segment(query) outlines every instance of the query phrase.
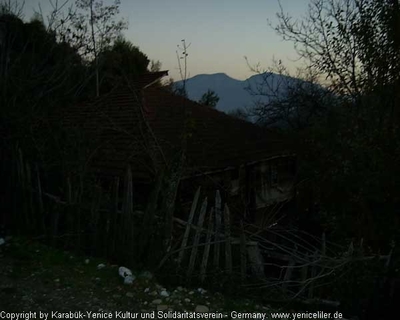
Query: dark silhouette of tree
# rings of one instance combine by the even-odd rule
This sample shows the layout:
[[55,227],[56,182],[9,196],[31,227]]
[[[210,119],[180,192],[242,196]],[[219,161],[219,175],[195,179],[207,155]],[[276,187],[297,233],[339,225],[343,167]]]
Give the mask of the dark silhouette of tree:
[[148,68],[150,61],[146,55],[137,47],[132,44],[131,42],[120,37],[115,42],[113,46],[99,53],[99,69],[102,75],[100,81],[103,94],[122,80],[131,80],[141,74],[148,72]]
[[215,108],[218,103],[220,99],[218,95],[212,90],[209,89],[206,93],[204,93],[199,101],[200,104],[214,108]]
[[[319,209],[317,213],[323,224],[341,239],[348,237],[362,238],[377,250],[388,247],[399,226],[398,214],[391,209],[400,205],[400,199],[397,194],[400,178],[399,171],[400,163],[397,155],[400,151],[400,111],[399,107],[400,89],[400,36],[399,3],[395,0],[311,0],[308,13],[304,19],[297,20],[285,13],[282,8],[278,16],[279,22],[275,29],[286,40],[294,42],[297,51],[315,80],[316,85],[323,79],[322,85],[333,99],[328,102],[313,95],[309,95],[309,91],[290,90],[290,95],[273,105],[273,109],[282,113],[298,105],[311,106],[315,101],[327,111],[301,133],[297,129],[292,136],[298,141],[300,164],[299,178],[314,182],[309,185]],[[265,119],[272,114],[266,108]]]
[[123,20],[117,20],[116,18],[119,12],[120,0],[114,0],[111,4],[105,5],[101,0],[74,0],[68,8],[64,8],[68,1],[61,3],[49,1],[52,7],[52,11],[48,20],[48,28],[56,34],[59,41],[67,43],[76,50],[84,61],[91,63],[93,67],[95,93],[98,97],[100,93],[100,83],[102,76],[99,71],[100,67],[99,54],[111,47],[120,36],[122,31],[127,28],[127,23]]

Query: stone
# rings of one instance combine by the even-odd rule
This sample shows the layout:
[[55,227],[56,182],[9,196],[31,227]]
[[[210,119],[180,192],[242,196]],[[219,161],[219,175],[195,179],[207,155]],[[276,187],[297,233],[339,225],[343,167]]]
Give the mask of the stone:
[[139,276],[141,278],[142,278],[150,280],[153,278],[153,274],[152,273],[148,271],[146,271],[142,272]]
[[106,265],[102,263],[101,263],[97,265],[97,269],[100,270],[106,267]]
[[162,302],[162,300],[160,299],[156,299],[152,301],[152,304],[156,305],[160,305]]
[[134,282],[135,278],[135,276],[133,275],[128,275],[130,276],[126,276],[124,279],[124,284],[132,284]]
[[160,292],[160,296],[165,297],[169,297],[169,293],[165,290],[163,290]]
[[198,313],[204,313],[209,312],[209,308],[207,306],[203,305],[198,305],[196,306],[194,311]]
[[167,305],[158,305],[157,307],[157,311],[164,311],[168,309],[170,307]]
[[134,297],[134,294],[131,292],[127,292],[126,295],[127,297],[132,298]]

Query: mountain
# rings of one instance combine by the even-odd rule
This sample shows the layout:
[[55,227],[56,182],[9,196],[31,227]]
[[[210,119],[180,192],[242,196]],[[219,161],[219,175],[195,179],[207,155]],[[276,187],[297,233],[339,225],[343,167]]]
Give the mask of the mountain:
[[[243,81],[234,79],[223,73],[218,73],[214,74],[203,74],[197,75],[186,80],[186,89],[189,99],[196,101],[198,101],[207,90],[213,90],[218,95],[220,99],[216,107],[219,110],[227,113],[239,108],[242,109],[253,106],[257,101],[268,102],[268,97],[264,96],[258,96],[252,95],[246,88],[250,87],[257,92],[257,87],[270,93],[274,92],[276,90],[281,93],[285,91],[284,87],[293,81],[300,81],[300,80],[271,73],[257,74]],[[177,81],[175,85],[178,87],[182,85],[182,81]]]

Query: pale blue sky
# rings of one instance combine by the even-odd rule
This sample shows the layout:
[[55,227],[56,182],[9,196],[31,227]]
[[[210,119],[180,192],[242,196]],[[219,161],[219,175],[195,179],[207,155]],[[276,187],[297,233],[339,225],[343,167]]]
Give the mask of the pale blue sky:
[[[162,61],[162,68],[170,71],[170,75],[176,80],[180,80],[176,55],[177,46],[183,39],[192,44],[188,50],[188,69],[191,77],[197,74],[223,72],[234,78],[245,79],[252,75],[243,56],[248,56],[250,62],[254,64],[259,62],[266,67],[271,63],[273,57],[280,59],[290,67],[294,67],[296,56],[292,43],[284,42],[268,24],[267,19],[274,23],[276,22],[276,13],[279,9],[278,0],[121,0],[121,16],[129,21],[129,29],[125,31],[125,36],[143,51],[151,59]],[[305,13],[309,0],[280,0],[284,9],[295,17],[301,17]],[[25,0],[25,18],[32,16],[33,8],[37,8],[40,3],[44,11],[49,7],[49,0]],[[105,4],[110,1],[104,0]]]

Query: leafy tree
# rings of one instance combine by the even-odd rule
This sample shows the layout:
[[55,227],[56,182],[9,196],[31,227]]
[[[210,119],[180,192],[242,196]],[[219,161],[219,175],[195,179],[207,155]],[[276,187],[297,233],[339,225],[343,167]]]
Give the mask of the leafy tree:
[[237,110],[233,110],[228,113],[231,116],[235,118],[240,119],[245,121],[249,121],[249,115],[247,111],[240,108],[235,109]]
[[294,86],[267,108],[259,108],[260,116],[268,122],[275,114],[288,120],[301,119],[288,114],[298,107],[302,117],[310,111],[312,121],[305,126],[292,125],[292,137],[297,142],[299,159],[299,180],[311,182],[307,192],[313,192],[313,205],[317,202],[319,208],[315,212],[323,225],[337,235],[339,240],[349,237],[363,238],[367,243],[377,249],[386,248],[395,235],[399,226],[398,213],[393,209],[400,205],[400,199],[397,193],[400,185],[399,172],[400,163],[397,155],[400,151],[399,101],[400,93],[399,1],[387,0],[311,0],[307,15],[302,20],[295,20],[281,9],[278,18],[279,22],[275,29],[285,39],[293,42],[299,55],[307,65],[307,73],[311,74],[311,83],[320,84],[326,89],[321,90],[316,86],[308,86],[307,90]]
[[206,93],[204,93],[199,101],[200,104],[214,108],[215,108],[218,103],[220,99],[218,95],[212,90],[209,89]]
[[58,2],[54,4],[50,2],[53,8],[48,20],[48,27],[55,32],[59,41],[66,42],[74,48],[86,62],[91,63],[94,67],[96,96],[100,95],[100,83],[101,77],[99,73],[100,66],[99,61],[99,54],[105,51],[112,46],[115,41],[121,36],[121,32],[128,27],[125,21],[115,19],[119,12],[120,0],[114,0],[111,5],[104,5],[103,1],[99,0],[76,0],[67,10],[63,9],[68,0],[62,6],[57,6]]
[[156,72],[161,71],[162,64],[161,63],[159,60],[155,61],[156,60],[151,60],[150,62],[149,71],[152,72]]
[[131,42],[120,37],[115,42],[112,47],[106,49],[99,53],[98,59],[99,61],[99,69],[102,75],[101,80],[101,88],[104,89],[103,92],[123,79],[131,79],[139,75],[147,72],[149,63],[150,62],[148,58],[138,47],[134,46]]
[[274,61],[272,67],[267,70],[262,70],[258,65],[254,66],[249,66],[252,71],[260,76],[258,83],[249,83],[246,89],[251,95],[258,99],[253,106],[246,109],[247,116],[260,125],[288,130],[300,131],[311,126],[320,119],[327,111],[332,103],[333,97],[331,92],[319,84],[317,79],[313,73],[308,70],[298,70],[296,74],[292,75],[284,65],[279,61]]

